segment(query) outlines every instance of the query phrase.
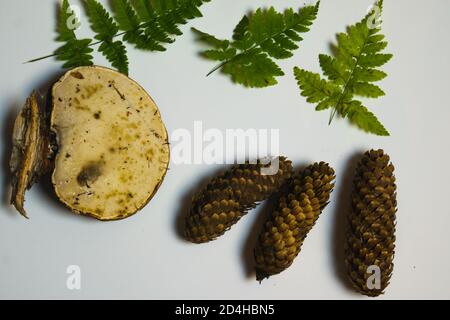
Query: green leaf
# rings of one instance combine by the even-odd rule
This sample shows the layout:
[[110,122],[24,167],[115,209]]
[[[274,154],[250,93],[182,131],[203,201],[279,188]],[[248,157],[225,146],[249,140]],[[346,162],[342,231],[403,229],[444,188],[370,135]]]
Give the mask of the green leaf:
[[385,39],[385,36],[381,34],[374,34],[369,37],[367,43],[368,41],[368,46],[369,46],[376,43],[381,42]]
[[369,55],[363,55],[360,59],[359,64],[362,66],[369,68],[373,68],[382,66],[390,60],[392,59],[393,55],[391,54],[373,54]]
[[334,107],[337,103],[337,97],[333,96],[334,97],[330,97],[326,98],[317,104],[316,109],[316,111],[321,111]]
[[96,34],[95,39],[102,41],[99,47],[99,51],[104,55],[114,68],[115,68],[120,72],[128,75],[128,61],[126,49],[124,45],[121,41],[115,41],[113,40],[119,29],[118,25],[114,21],[113,19],[102,5],[96,0],[86,0],[86,7],[90,22],[91,28]]
[[[332,109],[329,122],[338,114],[343,117],[347,117],[365,131],[381,135],[388,135],[387,131],[374,115],[365,108],[360,101],[354,99],[355,96],[377,98],[385,95],[384,91],[378,86],[372,83],[382,80],[388,75],[384,72],[377,69],[389,61],[393,56],[383,52],[387,45],[383,35],[379,34],[381,31],[380,24],[371,29],[368,19],[372,17],[372,12],[359,22],[347,28],[346,32],[337,34],[337,44],[334,51],[336,55],[332,56],[322,54],[318,56],[321,68],[328,81],[321,79],[320,75],[296,68],[294,72],[302,95],[306,97],[308,102],[316,104],[316,110]],[[382,0],[377,4],[382,6]]]
[[223,50],[228,48],[230,44],[231,43],[227,40],[222,40],[215,37],[214,36],[207,33],[201,31],[193,27],[191,29],[197,36],[197,40],[202,42],[208,45],[213,48],[217,49],[221,49]]
[[341,33],[337,35],[338,47],[337,46],[339,53],[338,58],[343,59],[341,58],[345,58],[344,62],[352,61],[352,63],[348,63],[348,67],[352,67],[353,63],[352,57],[353,58],[355,58],[359,56],[359,48],[357,44],[353,43],[353,39],[350,38],[348,34],[342,33]]
[[[307,97],[307,101],[311,103],[316,103],[321,102],[325,99],[331,98],[339,93],[339,88],[330,82],[322,79],[319,74],[314,73],[295,67],[294,70],[294,74],[298,84],[301,91],[302,96]],[[328,101],[326,104],[321,106],[320,109],[323,109],[325,105],[328,105]]]
[[182,33],[178,26],[188,23],[186,21],[202,16],[199,7],[211,0],[153,0],[149,1],[141,0],[136,0],[132,4],[126,0],[112,0],[115,13],[115,18],[119,25],[120,29],[126,31],[123,40],[130,43],[134,44],[137,48],[150,51],[166,51],[164,45],[175,41],[172,36],[180,36]]
[[376,135],[383,136],[389,136],[390,134],[377,118],[374,114],[367,110],[367,108],[361,105],[357,106],[353,106],[348,112],[347,116],[350,121],[361,129],[367,132],[372,133]]
[[256,88],[261,88],[277,84],[276,77],[284,75],[283,71],[266,55],[263,53],[259,52],[258,48],[241,55],[234,59],[233,63],[225,64],[222,69],[223,73],[230,75],[235,83],[241,84],[247,87]]
[[268,8],[270,9],[265,10],[261,9],[257,9],[255,13],[251,17],[249,20],[249,31],[252,37],[253,43],[262,43],[268,39],[272,39],[276,35],[282,32],[285,28],[284,18],[282,14],[275,11],[273,7]]
[[93,58],[91,54],[94,50],[88,46],[92,43],[90,39],[84,39],[82,40],[74,39],[69,41],[55,51],[56,56],[57,60],[65,61],[63,68],[69,68],[81,66],[88,66],[93,64],[92,61]]
[[[248,87],[265,87],[277,84],[276,78],[285,74],[274,61],[292,57],[295,50],[299,48],[298,43],[303,39],[300,34],[307,32],[317,16],[320,1],[314,6],[305,6],[296,12],[291,8],[282,13],[278,12],[272,7],[265,9],[258,9],[253,13],[243,17],[234,29],[231,41],[217,39],[211,35],[195,29],[193,31],[201,41],[211,48],[203,52],[202,56],[221,63],[208,74],[220,69],[226,74],[230,75],[233,81]],[[229,47],[235,48],[234,56],[230,56],[233,52]]]
[[320,4],[320,0],[313,6],[306,6],[302,9],[292,15],[292,19],[287,22],[288,26],[293,26],[297,32],[302,33],[308,32],[310,29],[309,27],[312,25],[316,18],[319,10]]
[[179,20],[176,20],[176,13],[172,12],[172,13],[164,15],[162,15],[160,20],[159,23],[160,26],[168,35],[173,36],[178,36],[182,35],[182,31],[179,28],[176,22],[178,22],[178,24],[185,24],[186,22],[183,18],[179,18]]
[[126,0],[112,0],[113,9],[114,13],[114,17],[118,24],[120,29],[124,31],[133,31],[139,28],[140,22],[138,17],[136,13],[130,3]]
[[218,61],[222,61],[226,60],[231,59],[235,56],[236,51],[233,47],[225,50],[207,50],[203,52],[202,53],[203,56],[208,59]]
[[166,32],[162,29],[158,23],[158,16],[149,0],[134,0],[132,3],[138,16],[140,20],[141,24],[138,28],[142,28],[144,34],[152,41],[152,46],[147,50],[158,51],[166,51],[162,44],[175,42],[170,38]]
[[164,45],[175,41],[171,36],[182,35],[178,25],[185,24],[188,20],[202,16],[198,8],[211,0],[136,0],[132,1],[128,0],[112,0],[114,17],[120,30],[124,31],[123,41],[132,44],[139,49],[151,51],[164,51],[166,50]]
[[365,46],[363,50],[364,53],[369,54],[374,54],[382,51],[386,48],[388,43],[384,41],[380,41],[378,42],[370,43]]
[[320,54],[319,59],[320,65],[324,74],[328,77],[328,79],[336,82],[342,84],[346,82],[349,76],[348,72],[343,65],[341,65],[339,61],[332,57],[324,54]]
[[132,6],[133,6],[140,20],[140,22],[147,22],[154,18],[155,14],[153,9],[149,0],[133,0],[132,2]]
[[362,82],[375,82],[380,81],[387,77],[386,73],[380,70],[370,68],[366,69],[366,68],[357,67],[355,70],[354,75],[353,75],[355,80]]
[[125,31],[123,38],[123,40],[130,43],[134,45],[139,49],[155,51],[164,51],[155,42],[148,38],[144,35],[140,25],[140,21],[137,14],[134,10],[133,6],[126,0],[112,0],[113,10],[115,19],[119,27],[119,29]]
[[377,98],[385,95],[384,91],[382,89],[377,86],[369,83],[359,82],[355,82],[352,87],[353,89],[352,91],[354,95],[371,98]]
[[100,45],[99,50],[107,59],[112,65],[115,68],[120,72],[128,76],[128,61],[126,49],[124,45],[121,41],[114,41],[116,42],[109,41],[105,41]]
[[248,33],[249,22],[249,18],[246,16],[244,16],[239,23],[238,23],[233,32],[233,40],[236,41],[241,41],[245,38],[247,31]]
[[117,25],[113,19],[102,5],[96,0],[85,0],[86,7],[89,18],[91,29],[97,34],[95,38],[99,40],[108,41],[110,42],[115,36],[119,29]]

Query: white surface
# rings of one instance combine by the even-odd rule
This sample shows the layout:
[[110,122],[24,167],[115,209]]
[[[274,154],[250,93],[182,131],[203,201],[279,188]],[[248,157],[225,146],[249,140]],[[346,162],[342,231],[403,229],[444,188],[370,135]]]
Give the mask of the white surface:
[[[343,189],[345,172],[351,158],[357,151],[381,147],[389,153],[397,169],[399,212],[394,276],[384,298],[450,298],[450,210],[448,205],[450,152],[447,139],[450,133],[448,95],[450,64],[450,44],[448,40],[450,3],[446,0],[416,1],[398,0],[385,2],[383,31],[389,40],[389,49],[396,57],[384,68],[390,76],[381,84],[387,93],[386,98],[367,103],[391,132],[392,137],[382,138],[362,133],[340,119],[327,127],[328,113],[318,113],[300,97],[291,70],[295,64],[319,72],[317,54],[328,51],[328,45],[336,33],[363,17],[371,0],[323,0],[319,17],[294,57],[280,64],[287,73],[278,86],[261,90],[244,89],[218,73],[206,79],[204,75],[214,65],[196,56],[200,48],[186,25],[185,34],[163,54],[151,54],[130,49],[130,75],[148,90],[158,104],[169,132],[182,127],[192,130],[194,120],[202,120],[205,128],[279,128],[281,132],[281,150],[297,164],[320,160],[328,161],[337,171],[337,187],[330,204],[307,239],[299,257],[289,270],[259,284],[245,273],[244,249],[259,212],[253,211],[223,237],[208,245],[193,245],[182,241],[174,228],[181,209],[188,209],[183,201],[201,179],[208,177],[218,167],[203,165],[172,165],[165,182],[153,201],[136,216],[121,222],[103,223],[74,215],[49,198],[39,185],[28,193],[26,204],[31,220],[26,221],[7,205],[4,173],[2,169],[3,204],[0,210],[0,298],[170,298],[297,299],[320,298],[362,298],[345,287],[337,274],[336,251],[341,245],[342,235],[334,233],[342,223],[338,209],[349,200]],[[60,64],[52,59],[32,64],[21,64],[25,60],[49,53],[54,49],[55,1],[16,0],[2,2],[0,16],[2,47],[0,63],[1,144],[3,169],[8,161],[7,148],[11,119],[32,89],[41,87],[60,72]],[[299,1],[242,1],[214,0],[203,7],[204,17],[189,24],[226,38],[244,12],[261,6],[275,5],[279,9],[298,5]],[[67,265],[80,265],[82,272],[82,287],[79,292],[66,289]],[[104,60],[96,55],[96,63],[103,64]],[[84,27],[82,33],[88,33],[90,28]]]

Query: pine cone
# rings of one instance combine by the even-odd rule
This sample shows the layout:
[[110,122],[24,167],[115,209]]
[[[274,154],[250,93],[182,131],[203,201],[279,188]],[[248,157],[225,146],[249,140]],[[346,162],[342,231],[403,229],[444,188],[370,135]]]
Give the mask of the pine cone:
[[285,181],[291,176],[292,170],[291,162],[283,157],[279,157],[279,169],[277,173],[272,175],[265,175],[261,173],[261,168],[267,168],[271,165],[265,164],[258,160],[256,164],[252,164],[248,163],[235,166],[225,173],[215,178],[208,184],[204,190],[194,197],[190,212],[186,218],[186,223],[185,236],[187,240],[196,243],[202,243],[211,241],[222,235],[243,216],[258,203],[266,199],[280,188]]
[[[372,150],[365,153],[357,169],[354,181],[354,189],[352,195],[352,209],[348,217],[349,227],[347,235],[346,252],[346,263],[349,277],[354,287],[362,294],[374,297],[382,294],[388,285],[393,269],[393,263],[395,244],[395,223],[397,207],[395,178],[393,174],[394,168],[388,155],[384,154],[383,150]],[[378,267],[380,272],[379,283],[373,282],[374,268]]]
[[283,271],[289,267],[299,253],[302,245],[308,233],[314,225],[322,211],[328,203],[334,185],[333,181],[335,177],[334,170],[327,164],[323,162],[313,164],[294,177],[280,194],[276,200],[275,209],[268,220],[265,224],[259,238],[254,252],[256,265],[256,277],[258,281],[262,280]]

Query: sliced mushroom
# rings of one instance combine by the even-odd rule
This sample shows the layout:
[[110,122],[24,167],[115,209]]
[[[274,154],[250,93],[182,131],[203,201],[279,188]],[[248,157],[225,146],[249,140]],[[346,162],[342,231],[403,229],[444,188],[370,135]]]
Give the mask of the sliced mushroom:
[[23,196],[25,189],[35,181],[33,172],[47,163],[40,159],[50,158],[43,150],[48,150],[50,133],[54,135],[58,151],[53,161],[52,183],[58,199],[74,212],[93,217],[100,220],[115,220],[129,217],[145,206],[157,191],[163,180],[167,170],[170,155],[167,132],[155,103],[142,87],[124,75],[107,68],[95,66],[77,68],[67,72],[52,88],[52,107],[48,130],[41,126],[40,118],[45,118],[32,95],[16,121],[14,150],[11,161],[13,174],[14,204],[23,215]]

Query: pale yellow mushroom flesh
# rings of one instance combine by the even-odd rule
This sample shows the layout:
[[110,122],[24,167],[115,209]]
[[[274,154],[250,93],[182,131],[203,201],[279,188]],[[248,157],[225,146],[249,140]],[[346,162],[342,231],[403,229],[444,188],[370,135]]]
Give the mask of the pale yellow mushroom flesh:
[[56,194],[60,200],[74,212],[90,216],[100,220],[114,220],[126,218],[135,213],[147,204],[159,188],[166,173],[169,161],[169,148],[167,132],[156,104],[141,86],[124,75],[110,69],[95,66],[78,68],[68,71],[53,87],[52,92],[53,106],[50,120],[51,130],[55,133],[58,147],[52,179]]

